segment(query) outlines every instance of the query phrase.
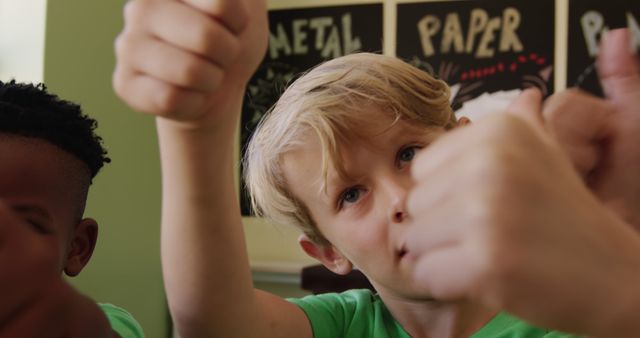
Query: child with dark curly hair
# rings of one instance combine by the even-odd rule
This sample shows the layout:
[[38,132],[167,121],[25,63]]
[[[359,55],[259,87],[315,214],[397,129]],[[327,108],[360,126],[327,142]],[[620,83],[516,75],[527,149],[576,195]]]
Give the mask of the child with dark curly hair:
[[141,327],[126,311],[109,304],[97,304],[68,285],[61,277],[62,271],[68,276],[77,276],[90,259],[97,240],[98,224],[95,220],[83,217],[88,191],[93,179],[103,166],[110,161],[99,137],[94,132],[97,122],[83,113],[80,106],[49,93],[44,85],[23,84],[12,81],[7,83],[0,82],[0,271],[0,337],[107,337],[138,338],[143,336]]

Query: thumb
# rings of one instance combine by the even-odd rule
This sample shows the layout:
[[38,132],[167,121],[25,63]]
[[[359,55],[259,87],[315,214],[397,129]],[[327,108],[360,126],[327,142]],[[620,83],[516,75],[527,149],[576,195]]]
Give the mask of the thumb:
[[640,67],[637,59],[630,47],[630,35],[628,29],[616,29],[605,34],[602,40],[599,56],[597,62],[599,76],[605,95],[615,102],[625,100],[631,96],[636,96],[640,94]]
[[535,88],[530,88],[523,91],[509,106],[507,110],[510,114],[520,117],[527,122],[530,126],[539,131],[544,130],[544,122],[542,112],[542,102],[543,96],[539,89]]

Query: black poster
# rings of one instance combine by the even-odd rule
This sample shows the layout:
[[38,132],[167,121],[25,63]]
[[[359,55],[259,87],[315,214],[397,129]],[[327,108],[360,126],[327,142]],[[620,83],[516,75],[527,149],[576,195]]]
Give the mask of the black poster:
[[[302,72],[324,61],[355,52],[361,51],[382,53],[383,21],[382,4],[359,5],[279,10],[269,11],[269,20],[270,38],[267,53],[261,65],[250,81],[243,107],[241,122],[241,149],[244,149],[255,127],[265,113],[277,100],[289,82]],[[251,211],[244,185],[241,182],[241,206],[243,215],[250,215]]]
[[634,0],[572,0],[569,4],[569,30],[567,76],[567,86],[580,88],[600,96],[604,95],[597,76],[595,65],[596,56],[598,55],[600,38],[605,31],[617,28],[628,27],[634,41],[632,42],[637,49],[640,44],[640,1]]
[[516,0],[487,0],[483,1],[446,1],[398,4],[397,56],[427,71],[449,83],[452,88],[452,104],[457,115],[469,116],[473,119],[488,112],[502,109],[525,88],[534,86],[539,88],[547,95],[553,94],[553,63],[555,40],[555,5],[553,0],[520,1]]

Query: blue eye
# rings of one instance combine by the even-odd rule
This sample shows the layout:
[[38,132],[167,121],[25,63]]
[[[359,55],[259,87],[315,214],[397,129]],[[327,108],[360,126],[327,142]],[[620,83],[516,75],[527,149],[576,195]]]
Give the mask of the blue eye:
[[345,203],[350,204],[356,203],[360,198],[362,193],[361,189],[357,188],[348,188],[341,194],[339,199],[338,202],[338,208],[341,209],[344,205]]
[[357,201],[360,195],[360,191],[357,189],[355,189],[351,188],[344,192],[342,199],[345,202],[349,203],[353,203]]
[[403,162],[408,162],[412,161],[415,155],[417,150],[421,148],[414,146],[410,146],[402,149],[400,151],[397,156],[397,160],[400,165]]

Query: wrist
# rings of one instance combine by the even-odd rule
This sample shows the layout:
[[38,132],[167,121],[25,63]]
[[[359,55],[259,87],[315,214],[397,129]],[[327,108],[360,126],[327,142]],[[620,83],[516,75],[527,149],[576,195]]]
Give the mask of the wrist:
[[[620,294],[621,304],[618,311],[619,315],[613,319],[610,332],[614,333],[614,336],[621,337],[637,337],[640,330],[640,267],[631,273],[632,275],[625,284],[626,284],[626,290]],[[612,337],[610,333],[606,336]]]
[[200,109],[201,111],[188,117],[160,116],[156,118],[158,127],[162,126],[162,131],[182,133],[186,135],[218,135],[232,137],[238,124],[242,108],[246,90],[246,86],[238,83],[229,83],[224,85],[225,89],[220,89],[217,93],[213,94],[205,99],[206,103]]
[[609,290],[609,295],[604,295],[604,301],[599,305],[599,309],[601,324],[595,337],[618,337],[622,338],[629,337],[637,337],[640,330],[640,253],[640,238],[634,233],[632,236],[636,243],[635,250],[630,251],[635,254],[635,261],[629,261],[621,265],[623,269],[622,273],[616,276],[607,276],[609,281],[610,287],[602,292]]
[[206,121],[204,119],[185,121],[174,120],[170,118],[160,117],[156,117],[156,125],[159,137],[162,138],[169,136],[178,136],[185,139],[200,139],[213,141],[226,143],[233,142],[238,123],[238,115],[225,118],[218,119],[214,122]]

